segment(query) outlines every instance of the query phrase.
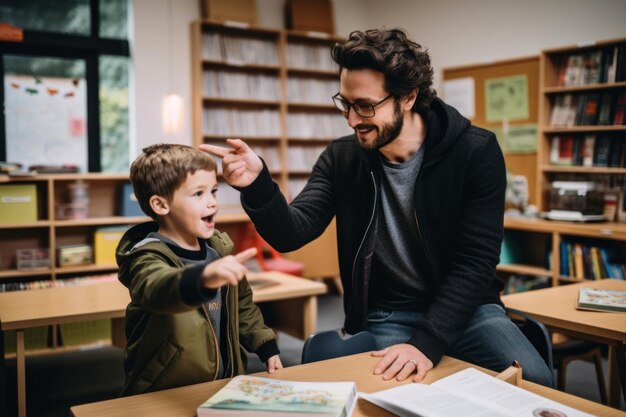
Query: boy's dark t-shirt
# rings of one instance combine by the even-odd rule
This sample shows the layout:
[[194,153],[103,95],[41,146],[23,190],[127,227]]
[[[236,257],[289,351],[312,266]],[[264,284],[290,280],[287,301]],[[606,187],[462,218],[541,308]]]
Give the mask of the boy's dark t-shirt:
[[[226,325],[221,322],[227,319],[225,314],[222,314],[223,298],[221,287],[216,290],[205,289],[207,295],[215,291],[215,295],[205,302],[203,307],[207,313],[215,333],[217,339],[217,343],[220,348],[221,358],[220,367],[218,373],[222,378],[226,377],[225,370],[229,368],[229,359],[228,350],[221,341],[226,339],[221,334]],[[166,244],[179,258],[185,264],[190,264],[203,263],[207,264],[220,258],[219,254],[204,241],[199,238],[200,250],[196,251],[185,249],[172,240],[156,232],[151,232],[146,238],[154,238],[159,240]]]

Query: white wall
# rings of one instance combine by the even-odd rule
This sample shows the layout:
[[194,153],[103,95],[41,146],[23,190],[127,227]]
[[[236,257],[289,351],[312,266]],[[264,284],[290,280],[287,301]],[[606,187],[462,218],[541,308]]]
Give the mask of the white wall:
[[[436,86],[443,68],[539,54],[542,49],[611,38],[626,37],[626,0],[436,0],[333,0],[336,32],[345,37],[352,31],[384,26],[405,28],[416,41],[429,49],[436,76]],[[164,141],[191,144],[191,54],[189,44],[189,23],[200,17],[199,0],[134,0],[134,33],[132,47],[134,70],[135,155],[131,155],[131,160],[147,145]],[[164,136],[161,127],[161,100],[170,90],[182,95],[186,106],[184,131],[178,136]],[[259,27],[284,28],[283,0],[257,0]]]
[[511,58],[538,55],[542,49],[565,46],[596,40],[626,37],[626,0],[523,0],[440,0],[436,1],[422,0],[362,0],[362,7],[368,10],[364,27],[402,27],[410,33],[413,39],[429,49],[432,63],[436,73],[436,85],[444,68]]

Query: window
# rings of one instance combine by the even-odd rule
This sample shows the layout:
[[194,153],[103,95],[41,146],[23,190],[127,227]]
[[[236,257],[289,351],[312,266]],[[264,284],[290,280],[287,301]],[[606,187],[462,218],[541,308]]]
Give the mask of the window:
[[75,164],[84,172],[126,172],[129,164],[129,143],[128,92],[130,64],[128,40],[128,0],[6,0],[0,2],[0,22],[20,27],[24,30],[23,42],[10,42],[0,39],[0,68],[3,78],[0,88],[0,96],[5,107],[5,113],[0,115],[0,160],[22,163],[26,167],[39,164],[48,165]]

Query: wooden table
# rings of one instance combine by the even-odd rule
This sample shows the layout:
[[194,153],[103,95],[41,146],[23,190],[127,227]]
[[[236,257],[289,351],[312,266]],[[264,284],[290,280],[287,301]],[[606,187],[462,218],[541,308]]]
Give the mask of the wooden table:
[[[196,416],[196,408],[227,383],[227,379],[151,393],[71,407],[71,412],[74,417],[133,417],[144,415],[159,417]],[[375,376],[372,372],[379,359],[372,357],[368,352],[346,357],[285,368],[270,376],[265,372],[254,374],[260,376],[278,379],[300,381],[356,381],[358,392],[373,392],[412,382],[408,380],[403,382],[392,381],[383,381],[381,376]],[[624,412],[523,380],[520,386],[535,393],[567,405],[598,416],[626,416]],[[427,374],[424,383],[430,383],[467,367],[471,364],[447,357],[444,357],[438,366]],[[392,415],[366,401],[358,400],[353,417],[371,416],[389,416]],[[483,371],[494,374],[490,371]]]
[[[125,347],[124,321],[125,311],[130,299],[128,291],[120,282],[113,281],[91,285],[0,293],[0,331],[16,330],[16,352],[18,411],[20,417],[26,416],[26,396],[24,330],[29,328],[102,319],[112,319],[112,341],[115,346]],[[303,339],[316,330],[317,310],[316,295],[327,292],[324,284],[276,272],[264,272],[250,275],[251,282],[262,280],[273,282],[274,284],[253,289],[253,300],[259,304],[268,318],[268,326]],[[4,367],[4,343],[0,343],[0,397],[3,401],[1,407],[6,405],[6,385]]]
[[[26,416],[26,393],[24,331],[29,328],[102,319],[112,319],[112,341],[115,346],[125,347],[124,324],[125,311],[130,299],[128,291],[122,284],[116,281],[102,283],[79,286],[0,293],[0,328],[2,332],[10,330],[16,330],[16,357],[17,379],[18,413],[20,417]],[[6,398],[6,387],[4,367],[4,343],[0,348],[1,373],[0,396]],[[5,400],[2,405],[7,405]]]
[[[290,335],[303,340],[316,330],[317,324],[317,295],[326,293],[327,289],[325,284],[307,279],[296,277],[280,272],[266,272],[252,273],[248,275],[248,279],[253,289],[253,299],[262,310],[266,324],[275,330],[282,331]],[[260,281],[264,284],[257,285]]]
[[588,311],[576,309],[579,288],[586,287],[626,291],[626,281],[607,279],[596,281],[589,281],[573,284],[507,295],[501,298],[506,306],[523,312],[537,319],[553,330],[575,337],[605,343],[609,346],[609,404],[618,408],[620,404],[620,384],[624,395],[626,399],[626,363],[625,354],[626,332],[626,314],[622,313]]

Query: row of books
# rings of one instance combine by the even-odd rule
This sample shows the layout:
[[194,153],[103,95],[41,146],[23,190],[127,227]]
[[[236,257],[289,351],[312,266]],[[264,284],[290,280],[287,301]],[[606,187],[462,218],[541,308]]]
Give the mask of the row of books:
[[618,92],[608,92],[602,93],[596,92],[577,94],[562,94],[555,97],[550,117],[550,125],[554,127],[564,127],[594,125],[621,125],[626,124],[626,89]]
[[276,137],[280,136],[280,118],[277,110],[264,109],[260,110],[245,110],[225,108],[207,108],[203,110],[203,132],[207,135],[223,135],[235,137]]
[[619,45],[613,47],[595,50],[584,53],[571,54],[563,59],[558,69],[557,86],[577,86],[601,83],[611,83],[615,82],[626,81],[626,45]]
[[52,288],[69,287],[87,285],[92,285],[106,282],[117,281],[117,273],[110,274],[90,276],[52,280],[39,280],[27,282],[0,283],[0,293],[5,292]]
[[550,164],[555,165],[574,166],[597,167],[626,167],[626,137],[622,136],[606,134],[589,134],[585,135],[555,135],[551,137],[550,160]]
[[331,98],[334,95],[339,91],[339,82],[336,80],[310,79],[304,78],[292,78],[294,77],[288,79],[288,101],[293,102],[315,103],[332,105]]
[[330,53],[330,47],[326,45],[313,45],[294,43],[287,44],[287,65],[291,68],[310,69],[326,71],[334,71],[338,70],[338,66],[333,60]]
[[352,129],[348,125],[344,117],[338,112],[335,114],[326,114],[297,112],[288,114],[287,119],[287,130],[290,138],[310,139],[319,138],[323,139],[330,138],[337,138],[352,133]]
[[215,32],[210,33],[208,32],[203,34],[203,43],[202,48],[203,58],[207,60],[217,61],[237,65],[247,64],[252,65],[258,65],[279,66],[279,59],[278,46],[276,42],[271,40],[250,38],[251,37],[240,37],[229,35],[225,35]]
[[306,171],[310,170],[326,147],[324,146],[308,146],[304,147],[300,146],[291,146],[288,150],[288,165],[291,170],[302,171]]
[[566,277],[581,279],[597,280],[606,278],[625,279],[626,275],[626,264],[616,256],[607,248],[581,242],[572,242],[562,241],[560,244],[560,275]]
[[242,99],[267,100],[279,100],[280,96],[279,80],[277,76],[260,73],[256,74],[246,72],[242,72],[218,70],[208,70],[204,72],[203,87],[203,92],[204,96],[225,98]]

